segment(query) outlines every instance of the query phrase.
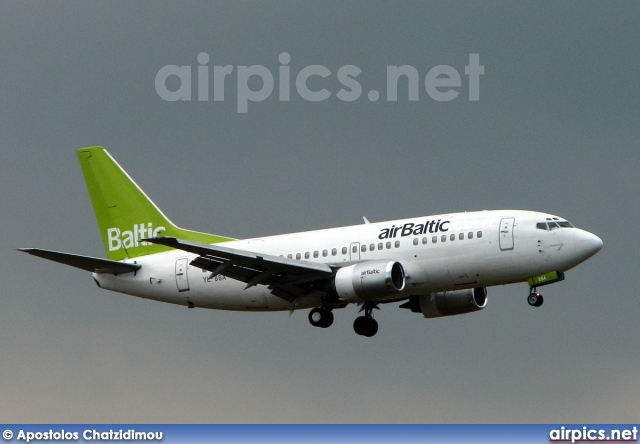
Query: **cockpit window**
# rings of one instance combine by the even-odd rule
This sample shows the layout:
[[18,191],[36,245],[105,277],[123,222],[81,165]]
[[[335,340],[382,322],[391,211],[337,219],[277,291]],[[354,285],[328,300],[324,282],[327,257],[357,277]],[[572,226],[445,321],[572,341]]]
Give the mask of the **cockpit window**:
[[536,223],[536,227],[537,229],[546,230],[551,230],[561,228],[573,228],[573,225],[567,221],[561,221],[556,218],[557,222],[551,221],[550,218],[546,219],[550,222],[540,222]]

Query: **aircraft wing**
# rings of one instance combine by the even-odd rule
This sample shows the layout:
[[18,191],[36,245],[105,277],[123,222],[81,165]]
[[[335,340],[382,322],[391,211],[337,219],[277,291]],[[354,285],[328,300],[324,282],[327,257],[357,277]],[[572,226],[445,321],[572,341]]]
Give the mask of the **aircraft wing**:
[[331,267],[327,265],[308,261],[294,260],[279,256],[263,254],[226,247],[219,244],[210,245],[181,240],[171,237],[158,237],[144,240],[200,255],[190,263],[194,266],[209,271],[214,275],[220,274],[247,283],[246,288],[259,284],[270,286],[273,294],[290,301],[309,291],[307,284],[332,277],[334,272]]
[[140,265],[115,261],[111,260],[60,252],[48,250],[32,248],[20,248],[18,250],[29,254],[82,269],[90,272],[99,273],[121,274],[122,273],[133,272],[141,268]]

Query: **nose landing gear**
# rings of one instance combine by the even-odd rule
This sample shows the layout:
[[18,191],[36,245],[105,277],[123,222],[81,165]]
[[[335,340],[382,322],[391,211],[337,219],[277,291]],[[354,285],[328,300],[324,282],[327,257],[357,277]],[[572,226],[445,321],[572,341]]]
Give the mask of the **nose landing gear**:
[[535,287],[531,287],[530,293],[527,299],[528,304],[533,307],[539,307],[543,304],[544,300],[542,295],[538,292],[537,292]]

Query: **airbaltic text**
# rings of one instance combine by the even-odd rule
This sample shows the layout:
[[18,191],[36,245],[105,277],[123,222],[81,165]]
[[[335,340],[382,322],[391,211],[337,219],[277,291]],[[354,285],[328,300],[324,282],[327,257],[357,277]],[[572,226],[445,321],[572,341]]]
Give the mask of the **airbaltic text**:
[[443,222],[439,218],[437,221],[433,220],[423,223],[415,224],[411,222],[405,223],[404,225],[398,226],[393,225],[389,228],[382,229],[378,237],[379,239],[396,238],[399,232],[402,237],[427,233],[431,233],[444,232],[448,231],[447,225],[451,222],[447,220]]
[[158,236],[160,232],[161,232],[167,229],[162,225],[154,229],[152,223],[142,224],[134,224],[132,230],[121,231],[120,229],[115,227],[107,229],[108,245],[109,251],[115,251],[123,248],[127,249],[137,247],[140,245],[145,246],[152,245],[148,242],[140,241],[143,239]]
[[376,274],[380,274],[380,271],[377,269],[369,269],[361,272],[361,276]]
[[458,230],[476,228],[491,228],[492,224],[492,220],[487,218],[481,219],[459,220],[452,221],[439,219],[435,220],[428,220],[423,223],[409,222],[399,225],[392,225],[391,227],[381,229],[378,238],[383,239],[411,236],[415,236],[430,233],[448,232],[451,229],[455,231]]

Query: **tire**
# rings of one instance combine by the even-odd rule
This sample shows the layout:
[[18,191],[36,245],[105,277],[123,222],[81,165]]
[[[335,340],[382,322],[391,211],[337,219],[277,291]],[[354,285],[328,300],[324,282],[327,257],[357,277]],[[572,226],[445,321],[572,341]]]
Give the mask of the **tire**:
[[536,292],[537,293],[532,293],[528,295],[527,301],[530,306],[535,307],[539,307],[543,304],[543,299],[541,295],[540,294]]
[[544,300],[542,295],[540,295],[539,294],[537,303],[533,306],[537,307],[541,307],[544,301]]
[[353,324],[353,328],[355,332],[359,335],[364,335],[366,331],[367,327],[367,320],[368,319],[363,316],[359,316],[361,317],[356,318]]
[[372,337],[377,333],[378,329],[378,323],[372,318],[368,318],[364,316],[359,316],[361,317],[356,318],[353,325],[354,331],[359,335],[367,337]]
[[334,317],[331,311],[326,309],[320,308],[313,308],[309,313],[308,319],[311,324],[315,327],[326,328],[332,325]]
[[377,333],[378,329],[378,323],[373,318],[369,318],[365,320],[367,320],[366,329],[364,336],[368,337],[372,337],[373,336]]

